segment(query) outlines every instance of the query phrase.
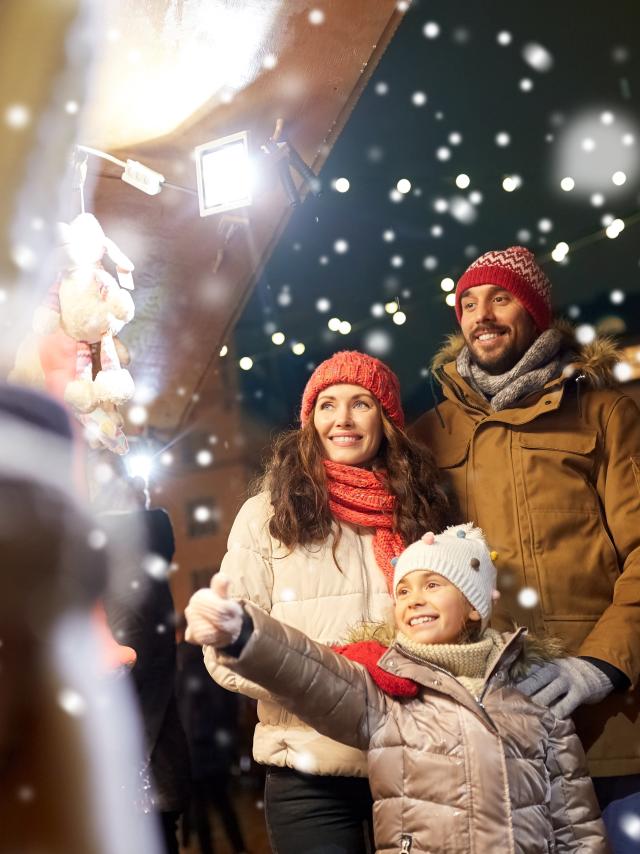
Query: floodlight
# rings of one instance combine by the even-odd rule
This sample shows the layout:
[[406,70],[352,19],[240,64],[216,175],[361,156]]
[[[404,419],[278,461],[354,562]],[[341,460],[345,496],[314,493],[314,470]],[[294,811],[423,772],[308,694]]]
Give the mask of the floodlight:
[[196,146],[195,150],[200,216],[206,216],[233,209],[251,205],[250,169],[248,149],[248,136],[246,130]]

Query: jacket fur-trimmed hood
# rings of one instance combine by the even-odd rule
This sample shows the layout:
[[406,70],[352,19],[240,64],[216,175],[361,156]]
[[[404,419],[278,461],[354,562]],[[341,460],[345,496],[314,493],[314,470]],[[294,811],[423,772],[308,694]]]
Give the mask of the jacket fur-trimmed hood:
[[[599,337],[589,344],[582,345],[576,340],[574,327],[565,321],[556,321],[553,326],[563,334],[563,351],[573,353],[573,358],[565,370],[569,376],[583,375],[588,386],[595,389],[612,387],[618,385],[612,370],[621,357],[614,341],[608,337]],[[464,346],[464,338],[459,331],[447,336],[443,345],[433,358],[431,365],[432,372],[437,376],[438,369],[455,360]]]
[[[566,656],[566,651],[563,643],[559,638],[552,636],[537,636],[528,632],[522,636],[522,645],[519,653],[508,670],[513,681],[519,681],[536,665]],[[392,619],[382,623],[363,623],[356,626],[351,629],[345,641],[346,646],[370,642],[388,648],[394,643],[397,631]]]

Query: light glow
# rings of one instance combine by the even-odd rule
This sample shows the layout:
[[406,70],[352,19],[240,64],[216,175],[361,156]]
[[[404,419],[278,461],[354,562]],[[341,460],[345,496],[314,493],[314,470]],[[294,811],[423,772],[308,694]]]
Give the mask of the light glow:
[[624,230],[625,226],[624,221],[620,219],[615,219],[607,225],[605,232],[607,237],[611,239],[614,239],[618,237],[620,233]]
[[208,142],[196,147],[195,152],[200,213],[202,217],[250,205],[252,200],[251,187],[250,164],[248,150],[248,136],[246,131],[237,133]]

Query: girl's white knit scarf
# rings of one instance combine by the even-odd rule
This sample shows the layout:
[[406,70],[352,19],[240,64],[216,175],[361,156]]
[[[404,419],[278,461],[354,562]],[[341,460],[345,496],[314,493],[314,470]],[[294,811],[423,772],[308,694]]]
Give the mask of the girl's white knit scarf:
[[441,644],[422,644],[412,640],[400,632],[396,635],[396,644],[413,656],[444,669],[465,686],[477,698],[484,683],[486,676],[500,655],[505,643],[500,632],[487,628],[479,641],[473,643]]

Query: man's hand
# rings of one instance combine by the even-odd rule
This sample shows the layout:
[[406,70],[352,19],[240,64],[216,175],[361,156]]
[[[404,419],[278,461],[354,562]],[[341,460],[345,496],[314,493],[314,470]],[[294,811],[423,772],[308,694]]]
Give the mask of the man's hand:
[[243,610],[238,602],[229,598],[230,580],[218,573],[212,577],[210,588],[203,588],[193,594],[185,611],[187,626],[184,639],[196,645],[210,645],[216,647],[227,647],[239,637],[242,626]]
[[515,686],[539,705],[548,706],[559,719],[569,717],[580,705],[598,703],[613,690],[613,684],[606,674],[593,664],[583,659],[575,657],[567,657],[538,665],[531,670],[525,679]]

